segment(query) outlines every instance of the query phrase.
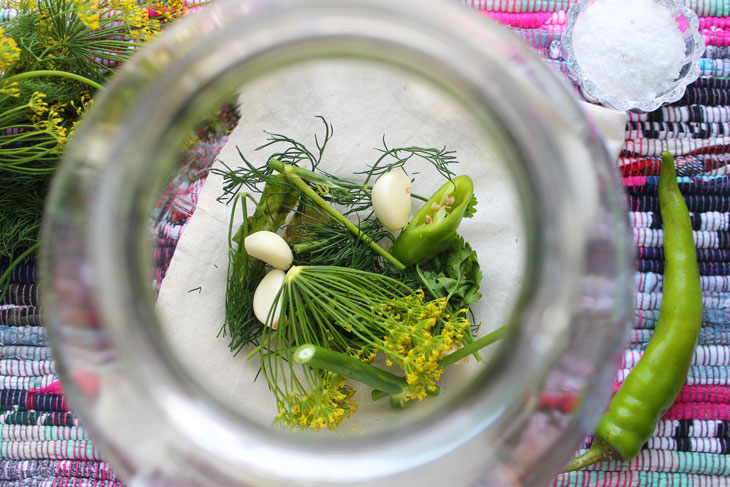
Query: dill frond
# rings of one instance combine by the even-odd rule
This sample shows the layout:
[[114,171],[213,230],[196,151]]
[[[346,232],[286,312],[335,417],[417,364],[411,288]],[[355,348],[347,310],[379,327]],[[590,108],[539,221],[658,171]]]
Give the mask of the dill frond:
[[2,195],[0,199],[0,249],[0,256],[12,260],[24,251],[37,243],[43,211],[45,194],[50,183],[50,177],[31,177],[24,175],[14,175],[0,171],[0,191]]
[[[337,266],[294,266],[288,272],[277,301],[281,301],[282,312],[276,331],[266,328],[263,346],[259,348],[263,374],[276,398],[279,409],[277,420],[288,426],[316,430],[324,428],[334,429],[356,409],[354,403],[333,400],[346,395],[344,390],[326,388],[332,373],[302,365],[298,370],[292,355],[298,346],[309,344],[333,350],[367,363],[372,362],[378,354],[383,354],[388,366],[398,366],[405,380],[401,407],[411,400],[420,400],[437,392],[441,369],[437,363],[448,352],[459,344],[469,323],[464,312],[447,314],[445,298],[426,302],[423,292],[413,291],[397,280],[378,274]],[[324,387],[330,394],[318,396]]]
[[456,174],[448,167],[459,162],[458,161],[453,150],[447,150],[445,146],[440,149],[436,148],[426,148],[414,146],[390,148],[386,142],[384,135],[382,141],[383,147],[375,149],[382,154],[374,164],[369,167],[369,169],[354,173],[366,175],[365,184],[367,185],[373,179],[395,168],[402,167],[414,157],[420,158],[430,163],[438,173],[446,179],[450,179]]
[[159,30],[163,24],[186,10],[180,0],[1,0],[0,5],[14,15],[6,15],[0,22],[0,256],[12,258],[37,244],[43,204],[51,176],[55,171],[66,144],[90,104],[94,93],[122,63]]

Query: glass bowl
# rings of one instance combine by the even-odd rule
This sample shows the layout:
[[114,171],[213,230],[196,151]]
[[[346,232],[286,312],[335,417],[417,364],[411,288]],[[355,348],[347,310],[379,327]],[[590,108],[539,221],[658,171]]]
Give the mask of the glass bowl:
[[[207,10],[171,26],[124,67],[100,95],[69,146],[48,202],[41,255],[43,304],[59,371],[72,407],[117,473],[131,486],[272,486],[365,487],[409,485],[496,486],[545,485],[589,434],[609,397],[633,308],[633,259],[625,196],[615,168],[596,130],[563,82],[533,53],[500,26],[452,1],[390,0],[232,0],[213,3]],[[459,156],[458,172],[472,174],[479,201],[476,216],[467,223],[484,271],[484,307],[475,312],[486,328],[503,323],[515,323],[497,348],[469,375],[452,377],[440,395],[359,434],[325,435],[291,434],[269,427],[276,409],[261,411],[247,404],[258,389],[267,389],[243,354],[234,357],[216,336],[222,324],[198,318],[201,310],[225,307],[224,295],[202,302],[213,291],[202,279],[225,283],[226,268],[213,259],[227,235],[201,233],[195,226],[216,202],[218,174],[208,175],[196,209],[180,239],[157,296],[152,255],[168,252],[150,232],[168,210],[154,211],[162,197],[189,191],[200,172],[179,156],[192,129],[233,98],[242,117],[216,161],[240,165],[239,151],[258,166],[256,147],[266,141],[266,131],[301,136],[314,145],[320,114],[335,126],[325,168],[336,175],[345,161],[358,159],[383,143],[414,144],[428,133],[434,147],[447,137]],[[184,271],[196,278],[171,295],[166,286]],[[183,246],[194,235],[211,244],[186,253]],[[201,272],[176,264],[184,256],[204,264]],[[504,249],[521,249],[515,260]],[[167,225],[170,235],[184,228]]]
[[[655,110],[661,106],[679,100],[683,95],[688,85],[695,81],[700,75],[700,59],[704,53],[705,45],[703,36],[699,32],[699,21],[695,12],[689,8],[680,0],[656,0],[656,4],[666,8],[675,19],[677,28],[680,32],[685,45],[684,62],[676,79],[656,96],[646,99],[622,99],[608,93],[597,84],[595,80],[590,79],[576,57],[575,45],[573,37],[576,23],[584,11],[600,0],[583,0],[573,5],[567,12],[566,28],[562,37],[562,45],[570,76],[579,86],[584,97],[588,100],[614,109],[641,112],[649,112]],[[604,36],[611,35],[607,31]]]

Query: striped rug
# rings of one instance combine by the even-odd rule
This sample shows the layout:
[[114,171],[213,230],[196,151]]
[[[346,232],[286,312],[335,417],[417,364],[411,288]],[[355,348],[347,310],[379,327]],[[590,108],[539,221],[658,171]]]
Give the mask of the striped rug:
[[[618,386],[636,363],[652,334],[661,301],[663,277],[662,226],[656,195],[661,150],[672,150],[677,156],[680,185],[691,210],[705,302],[703,327],[686,386],[637,458],[629,462],[607,462],[554,478],[550,486],[730,486],[730,179],[725,175],[730,156],[730,0],[685,0],[700,17],[700,27],[708,48],[701,63],[702,75],[678,102],[647,114],[629,114],[624,148],[616,163],[616,171],[624,180],[637,253],[634,323],[629,347],[615,381]],[[122,483],[107,465],[68,406],[59,383],[42,324],[44,318],[38,304],[37,272],[32,259],[14,271],[9,294],[0,303],[0,485],[10,487],[122,487]],[[465,6],[494,19],[528,44],[556,71],[564,73],[565,67],[561,44],[567,10],[575,0],[461,0]],[[190,149],[198,175],[176,185],[177,190],[165,195],[154,215],[157,242],[155,288],[160,285],[178,240],[196,204],[196,195],[204,180],[206,169],[226,140],[218,139]],[[7,263],[0,261],[0,274]],[[586,437],[583,449],[592,441]]]

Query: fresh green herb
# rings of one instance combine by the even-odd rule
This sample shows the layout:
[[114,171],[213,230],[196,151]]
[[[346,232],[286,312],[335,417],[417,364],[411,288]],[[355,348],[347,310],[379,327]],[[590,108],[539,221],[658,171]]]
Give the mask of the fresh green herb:
[[[322,197],[330,204],[338,208],[345,217],[363,212],[370,213],[370,203],[371,180],[394,168],[401,167],[414,157],[418,157],[431,164],[437,172],[447,179],[451,179],[454,175],[449,166],[458,162],[452,150],[416,147],[406,147],[388,148],[384,138],[380,157],[366,170],[355,174],[365,176],[365,180],[360,183],[332,175],[319,168],[326,148],[334,133],[332,126],[323,117],[319,116],[325,130],[321,136],[315,135],[315,149],[310,149],[304,144],[282,134],[265,132],[269,135],[267,142],[254,150],[258,151],[284,144],[284,149],[270,154],[263,165],[255,166],[238,150],[243,166],[236,168],[214,169],[213,173],[223,176],[223,194],[219,197],[219,201],[230,201],[239,193],[244,190],[252,194],[261,194],[261,185],[278,170],[280,172],[285,165],[290,165],[292,174],[307,182]],[[411,194],[414,198],[426,201],[426,198],[417,194]]]
[[[449,166],[458,162],[455,155],[455,151],[448,150],[444,147],[440,149],[435,148],[407,147],[389,148],[383,136],[383,149],[378,149],[382,154],[378,159],[368,170],[354,173],[367,175],[364,184],[369,186],[371,179],[381,175],[395,168],[402,167],[414,157],[420,158],[430,163],[436,170],[442,176],[446,179],[451,179],[454,175]],[[388,164],[383,164],[384,160],[395,159],[395,161]]]
[[[304,344],[293,353],[293,360],[298,364],[335,373],[373,387],[373,400],[378,400],[388,395],[391,399],[391,405],[395,410],[405,407],[410,399],[409,384],[404,378],[342,353],[310,344]],[[440,390],[436,387],[426,392],[428,396],[437,396]]]
[[330,217],[349,230],[355,235],[369,245],[373,251],[389,262],[399,270],[403,270],[405,266],[377,243],[373,238],[362,232],[361,228],[354,224],[344,215],[332,206],[312,188],[303,181],[300,177],[296,175],[291,165],[279,165],[279,161],[275,159],[270,159],[270,166],[281,172],[285,176],[287,180],[293,183],[300,192],[308,197],[316,203],[318,207],[326,212]]
[[[389,267],[383,263],[382,259],[375,258],[373,252],[369,250],[369,245],[356,235],[341,226],[319,220],[319,223],[300,221],[288,228],[296,229],[296,237],[292,234],[289,235],[290,240],[296,238],[293,248],[298,257],[298,262],[304,265],[332,265],[353,268],[378,273],[385,273]],[[393,238],[391,233],[384,229],[377,220],[367,219],[357,224],[362,233],[369,236],[374,241],[387,241],[392,242]]]
[[[425,301],[423,292],[414,292],[398,281],[384,276],[342,267],[326,266],[299,267],[294,265],[288,272],[273,308],[281,301],[282,310],[276,330],[267,326],[262,343],[257,349],[261,357],[263,374],[276,398],[280,413],[278,418],[286,424],[314,429],[334,428],[352,411],[333,399],[343,393],[328,387],[330,377],[308,367],[303,367],[305,373],[298,375],[294,369],[294,352],[299,345],[310,344],[345,354],[356,359],[371,362],[380,352],[384,355],[388,366],[397,365],[403,373],[407,388],[404,395],[396,400],[401,407],[411,400],[424,398],[437,391],[437,382],[441,374],[438,361],[461,341],[464,330],[470,325],[464,313],[450,314],[446,312],[446,299]],[[331,392],[335,396],[324,399],[319,409],[311,410],[307,405],[313,390]],[[325,407],[335,402],[339,407]]]
[[[253,311],[253,294],[258,284],[265,274],[264,262],[247,256],[243,243],[245,237],[257,231],[266,230],[275,232],[281,228],[287,216],[297,204],[298,194],[286,190],[287,184],[282,176],[272,176],[267,182],[259,202],[249,195],[243,194],[234,199],[229,226],[229,254],[225,320],[219,332],[219,336],[230,336],[229,348],[235,355],[247,344],[256,342],[263,331],[263,326],[256,318]],[[233,229],[239,203],[240,203],[243,223],[234,236]],[[248,218],[245,202],[248,198],[256,204],[255,214]]]
[[472,195],[472,196],[466,209],[465,210],[463,217],[466,218],[472,218],[476,213],[477,199],[475,195]]
[[[373,387],[372,400],[378,400],[390,395],[392,408],[397,409],[404,408],[408,404],[409,388],[408,382],[403,378],[351,357],[345,354],[309,344],[305,344],[299,347],[294,354],[294,362],[301,364],[333,372]],[[456,363],[503,338],[508,330],[508,326],[503,326],[456,351],[449,354],[438,361],[438,367],[442,369]],[[427,391],[429,396],[435,396],[439,394],[439,388]]]
[[[231,337],[230,350],[237,352],[248,343],[257,343],[264,328],[253,316],[250,305],[255,287],[264,272],[263,263],[247,258],[241,244],[247,235],[262,229],[275,230],[286,228],[285,236],[294,249],[296,264],[345,266],[398,278],[414,290],[420,287],[415,269],[405,269],[380,244],[392,244],[394,236],[385,230],[374,216],[370,204],[371,178],[418,157],[430,162],[438,172],[446,177],[454,176],[448,167],[456,161],[452,151],[418,147],[390,148],[385,144],[377,161],[365,172],[365,181],[360,183],[331,175],[319,169],[327,146],[334,133],[332,126],[322,117],[317,117],[322,121],[323,133],[315,136],[315,147],[311,148],[283,134],[267,132],[269,140],[255,150],[279,148],[269,155],[265,164],[256,167],[239,149],[242,166],[234,169],[226,166],[212,171],[223,177],[223,191],[218,201],[230,203],[245,194],[253,202],[258,194],[257,210],[252,222],[245,222],[231,239],[228,287],[226,301],[226,320],[220,334]],[[255,222],[272,213],[277,224],[263,228]],[[290,215],[289,223],[284,224],[285,215]]]
[[0,187],[3,191],[0,200],[0,257],[17,264],[18,256],[37,246],[45,195],[68,140],[72,137],[77,125],[92,102],[92,97],[121,63],[125,61],[167,22],[184,13],[187,8],[179,3],[155,0],[126,1],[108,0],[3,0],[0,4],[4,10],[5,20],[0,23]]
[[465,240],[459,235],[454,235],[448,242],[448,248],[426,263],[429,270],[421,271],[418,265],[418,274],[424,288],[433,298],[446,297],[451,310],[467,309],[483,297],[479,290],[482,277],[482,273],[477,258],[477,254]]
[[[324,134],[315,138],[315,150],[282,134],[270,133],[268,141],[257,149],[284,148],[270,155],[265,164],[256,167],[239,151],[243,167],[218,171],[224,178],[224,189],[219,201],[233,202],[229,239],[230,243],[226,322],[221,332],[231,336],[230,349],[237,353],[247,343],[257,344],[246,358],[260,357],[261,371],[278,403],[277,422],[290,427],[312,429],[335,428],[356,409],[347,377],[374,387],[373,399],[390,396],[392,406],[398,408],[439,393],[438,381],[444,367],[467,355],[448,353],[462,345],[469,355],[502,337],[502,330],[474,341],[468,316],[469,306],[481,298],[479,287],[482,277],[474,250],[454,232],[463,216],[472,217],[476,209],[471,180],[465,176],[454,176],[448,166],[456,160],[452,151],[414,147],[390,148],[385,144],[376,163],[356,175],[364,176],[362,183],[338,177],[318,169],[333,133],[332,127],[322,118]],[[404,165],[415,156],[427,160],[448,181],[431,199],[420,197],[428,207],[415,216],[417,239],[430,240],[418,244],[420,255],[406,266],[387,250],[407,234],[414,239],[413,230],[396,239],[375,216],[372,206],[372,180]],[[264,263],[245,254],[244,239],[260,230],[280,231],[293,250],[294,264],[284,275],[281,269],[267,273]],[[257,208],[251,217],[242,209],[243,225],[233,234],[238,205],[249,199]],[[400,372],[391,373],[370,364],[378,356]],[[257,294],[257,313],[253,313],[253,294]],[[265,286],[257,287],[266,273]],[[419,227],[431,224],[425,232]]]

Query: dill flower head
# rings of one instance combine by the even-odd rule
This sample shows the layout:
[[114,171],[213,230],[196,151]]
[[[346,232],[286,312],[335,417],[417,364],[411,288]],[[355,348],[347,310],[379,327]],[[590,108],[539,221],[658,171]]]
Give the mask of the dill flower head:
[[445,298],[424,302],[422,293],[415,294],[391,301],[383,305],[384,314],[388,317],[388,332],[384,339],[384,352],[388,363],[395,363],[402,369],[409,387],[407,400],[414,399],[420,400],[437,391],[437,383],[440,378],[442,370],[438,363],[443,356],[462,341],[465,330],[470,326],[467,316],[467,309],[451,315],[446,314],[447,302]]
[[345,383],[345,378],[332,372],[323,372],[303,364],[301,369],[293,369],[293,350],[303,344],[310,344],[341,353],[365,363],[371,362],[382,352],[389,366],[397,365],[402,371],[407,386],[403,400],[422,399],[437,392],[441,371],[439,360],[462,341],[469,324],[466,309],[449,315],[446,311],[448,303],[445,298],[425,302],[423,291],[412,292],[405,284],[382,275],[338,266],[295,266],[289,270],[280,293],[282,311],[276,332],[266,331],[263,340],[266,346],[261,348],[263,373],[276,397],[279,410],[277,421],[285,425],[311,429],[334,428],[354,410],[353,392]]
[[100,0],[73,0],[74,9],[79,17],[79,19],[84,25],[93,30],[99,29],[100,25],[100,12],[101,8],[100,4]]
[[12,97],[17,98],[20,96],[20,92],[19,85],[17,81],[11,82],[4,82],[0,87],[0,93]]
[[41,117],[40,114],[34,118],[34,126],[37,131],[45,133],[54,139],[55,139],[57,145],[54,150],[60,152],[62,148],[68,139],[68,129],[63,125],[65,121],[59,112],[61,108],[55,104],[54,106],[46,109],[45,113],[45,117]]
[[20,57],[20,50],[13,38],[4,35],[4,29],[0,28],[0,71],[5,71],[15,63]]
[[5,6],[9,8],[13,8],[20,11],[26,11],[35,10],[37,7],[37,0],[6,0]]
[[42,115],[48,111],[48,105],[45,100],[47,94],[36,91],[32,94],[28,104],[29,108],[37,115]]
[[320,381],[309,393],[291,391],[279,404],[279,412],[274,421],[288,428],[299,428],[317,431],[326,428],[333,431],[341,424],[344,419],[357,410],[357,406],[353,400],[355,390],[346,384],[346,378],[331,372],[323,372]]

